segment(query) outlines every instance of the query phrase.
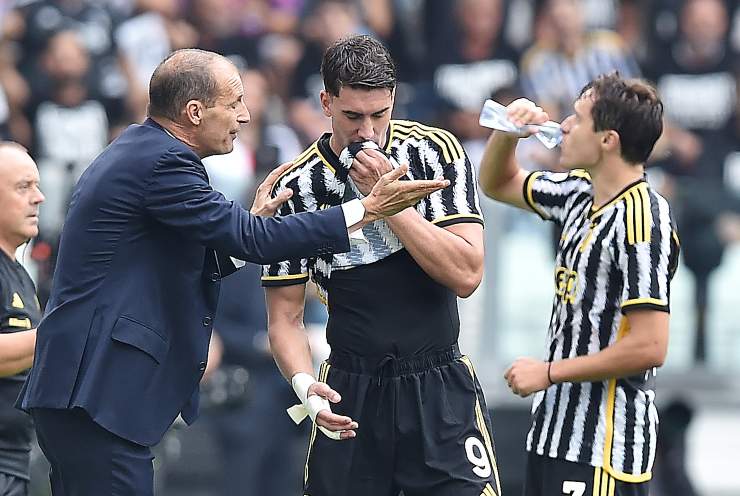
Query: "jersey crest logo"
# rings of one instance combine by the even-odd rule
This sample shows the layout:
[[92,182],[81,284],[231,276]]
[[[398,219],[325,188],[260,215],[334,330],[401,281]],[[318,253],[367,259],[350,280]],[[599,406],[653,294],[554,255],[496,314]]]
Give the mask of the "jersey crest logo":
[[17,308],[22,309],[24,308],[24,304],[18,293],[13,293],[12,302],[11,304],[13,308]]

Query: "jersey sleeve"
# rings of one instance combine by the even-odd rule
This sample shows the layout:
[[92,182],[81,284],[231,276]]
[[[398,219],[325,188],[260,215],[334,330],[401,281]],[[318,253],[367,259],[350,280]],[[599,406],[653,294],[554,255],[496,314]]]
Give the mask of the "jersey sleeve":
[[484,224],[479,202],[478,185],[475,171],[466,153],[456,137],[446,130],[436,129],[428,135],[440,151],[438,157],[428,158],[426,166],[435,171],[434,179],[446,179],[450,181],[450,185],[442,190],[431,193],[425,203],[426,209],[425,216],[427,220],[440,227],[445,227],[460,223],[475,223]]
[[535,171],[528,175],[523,186],[523,194],[526,204],[543,219],[562,225],[565,221],[570,206],[582,194],[590,195],[592,189],[590,177],[587,172],[580,170],[574,170],[567,173],[558,173],[547,171]]
[[[301,212],[316,211],[316,201],[310,182],[302,179],[301,171],[299,170],[292,174],[290,170],[277,182],[272,192],[273,198],[278,194],[288,188],[293,190],[293,196],[279,208],[275,215],[279,217]],[[263,287],[283,286],[308,283],[309,278],[308,259],[293,259],[263,266],[262,271],[261,283]]]
[[650,193],[645,185],[635,190],[625,199],[624,222],[619,225],[615,239],[617,244],[618,266],[622,276],[623,284],[621,299],[621,308],[623,313],[637,308],[649,308],[669,312],[670,282],[678,264],[679,242],[674,226],[670,217],[668,204],[665,200]]

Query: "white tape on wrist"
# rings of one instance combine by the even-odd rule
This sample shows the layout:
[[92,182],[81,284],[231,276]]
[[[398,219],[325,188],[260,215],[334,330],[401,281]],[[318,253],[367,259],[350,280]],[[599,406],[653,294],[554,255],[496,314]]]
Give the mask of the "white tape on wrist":
[[[294,390],[296,394],[301,401],[301,404],[295,405],[287,409],[288,414],[295,424],[299,424],[308,416],[315,424],[316,417],[320,411],[325,410],[331,411],[330,404],[328,400],[317,395],[307,396],[309,387],[317,381],[310,375],[306,373],[299,373],[294,375],[291,381]],[[334,440],[339,440],[342,431],[334,432],[317,425],[318,429],[328,437]]]

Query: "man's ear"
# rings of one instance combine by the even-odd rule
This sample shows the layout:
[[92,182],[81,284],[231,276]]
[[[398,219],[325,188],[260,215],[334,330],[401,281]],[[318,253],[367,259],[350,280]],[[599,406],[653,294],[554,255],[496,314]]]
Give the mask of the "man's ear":
[[604,132],[601,139],[602,146],[604,146],[607,150],[611,151],[618,150],[621,145],[621,140],[619,134],[613,130],[609,130]]
[[331,101],[333,97],[325,90],[320,91],[320,100],[323,113],[327,118],[332,116],[331,108],[330,107]]
[[202,103],[198,100],[191,100],[187,102],[185,110],[186,117],[191,124],[198,126],[202,119],[203,107]]

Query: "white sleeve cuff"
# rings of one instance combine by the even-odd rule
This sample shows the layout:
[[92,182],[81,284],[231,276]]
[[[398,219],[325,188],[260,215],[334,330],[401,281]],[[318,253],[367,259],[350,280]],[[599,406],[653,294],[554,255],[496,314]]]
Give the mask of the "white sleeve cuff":
[[346,227],[348,228],[360,222],[363,218],[365,214],[365,209],[363,203],[358,199],[354,199],[341,205],[343,212],[345,220]]

